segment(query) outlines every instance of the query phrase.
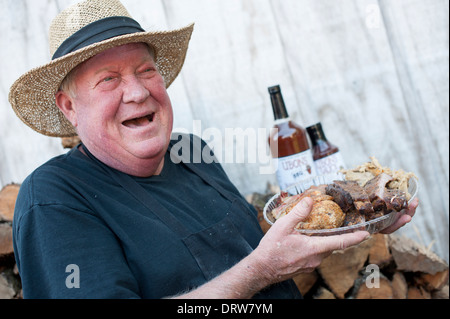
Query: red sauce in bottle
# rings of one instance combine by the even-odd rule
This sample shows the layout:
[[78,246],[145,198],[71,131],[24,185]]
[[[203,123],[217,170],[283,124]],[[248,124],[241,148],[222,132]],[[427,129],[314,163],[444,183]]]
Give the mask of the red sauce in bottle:
[[278,86],[269,87],[275,122],[274,127],[269,137],[269,143],[272,156],[275,162],[277,179],[280,187],[283,190],[294,184],[301,182],[316,175],[315,167],[313,161],[312,154],[308,140],[306,130],[294,122],[290,120],[285,106],[280,87]]

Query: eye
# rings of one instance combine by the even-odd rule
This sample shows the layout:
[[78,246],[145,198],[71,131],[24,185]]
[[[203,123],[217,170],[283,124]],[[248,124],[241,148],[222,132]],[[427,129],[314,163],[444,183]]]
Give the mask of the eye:
[[156,70],[152,67],[146,67],[148,68],[144,68],[142,72],[143,73],[148,73],[153,72]]
[[104,82],[108,82],[114,79],[112,78],[114,77],[107,77],[102,80]]

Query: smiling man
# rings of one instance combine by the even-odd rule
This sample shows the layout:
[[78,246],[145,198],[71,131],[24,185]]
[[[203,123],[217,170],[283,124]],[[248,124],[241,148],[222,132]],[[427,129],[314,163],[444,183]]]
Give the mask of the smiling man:
[[[14,249],[25,298],[301,298],[300,294],[291,278],[302,272],[312,271],[331,252],[360,243],[369,235],[365,232],[319,238],[300,235],[293,228],[311,212],[312,200],[306,198],[275,224],[264,236],[258,224],[256,213],[230,181],[221,166],[216,161],[195,163],[179,151],[193,147],[194,152],[202,152],[207,145],[194,136],[183,136],[182,140],[171,140],[173,111],[166,89],[179,73],[184,61],[193,26],[167,32],[145,32],[117,0],[87,0],[64,10],[54,21],[50,29],[50,46],[53,53],[53,61],[23,75],[11,86],[10,101],[17,115],[28,125],[40,133],[51,136],[79,136],[83,142],[66,154],[53,158],[34,171],[23,183],[17,200],[13,224]],[[398,228],[410,220],[417,205],[416,201],[391,230]],[[187,141],[187,148],[173,147]]]
[[56,95],[56,103],[66,117],[77,130],[79,136],[85,146],[101,161],[108,165],[131,175],[143,177],[157,175],[161,172],[163,164],[162,160],[168,146],[172,130],[173,116],[171,104],[165,85],[164,79],[159,72],[148,46],[143,43],[131,43],[110,49],[95,56],[77,67],[69,76],[69,83],[63,83],[62,88]]

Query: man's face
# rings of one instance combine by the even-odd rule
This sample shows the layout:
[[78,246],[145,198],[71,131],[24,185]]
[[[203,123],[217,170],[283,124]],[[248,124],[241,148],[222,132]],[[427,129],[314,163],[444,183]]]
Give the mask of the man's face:
[[[74,92],[71,96],[73,111],[71,120],[83,142],[94,155],[107,164],[130,174],[144,176],[148,173],[132,172],[140,169],[145,170],[144,162],[158,164],[162,160],[170,139],[173,123],[173,114],[170,100],[166,90],[164,81],[146,45],[141,43],[136,43],[113,48],[99,54],[80,65],[76,71],[73,81]],[[126,166],[127,170],[123,169],[121,165]]]

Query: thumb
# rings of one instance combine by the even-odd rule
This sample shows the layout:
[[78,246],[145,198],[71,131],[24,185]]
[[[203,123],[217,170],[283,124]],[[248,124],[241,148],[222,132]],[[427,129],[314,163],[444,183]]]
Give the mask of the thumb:
[[296,204],[288,214],[282,218],[284,221],[285,226],[290,228],[291,229],[295,227],[298,223],[306,219],[310,213],[312,209],[313,204],[313,200],[309,197],[304,197],[300,202]]

